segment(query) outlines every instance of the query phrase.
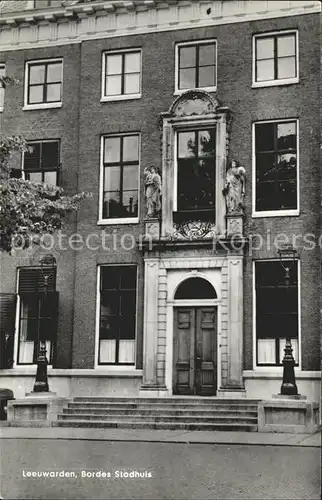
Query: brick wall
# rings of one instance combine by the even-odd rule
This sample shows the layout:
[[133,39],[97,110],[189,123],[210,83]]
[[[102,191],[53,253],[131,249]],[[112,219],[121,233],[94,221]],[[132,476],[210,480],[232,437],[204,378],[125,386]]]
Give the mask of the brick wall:
[[[318,232],[320,228],[319,209],[320,192],[319,135],[319,81],[316,76],[320,71],[319,14],[223,25],[212,27],[101,39],[53,48],[0,53],[0,61],[6,62],[7,72],[21,81],[18,86],[8,89],[2,124],[7,134],[20,133],[31,139],[60,137],[62,141],[63,185],[67,191],[85,190],[93,192],[93,200],[85,202],[78,216],[77,229],[84,237],[92,232],[98,235],[102,228],[97,226],[98,209],[100,138],[102,134],[129,132],[141,132],[141,182],[140,224],[105,227],[109,234],[116,228],[119,242],[127,232],[137,238],[143,233],[144,200],[143,171],[145,166],[151,163],[161,166],[161,133],[158,124],[160,113],[167,111],[174,99],[174,50],[176,42],[215,37],[218,43],[218,98],[223,105],[229,107],[233,115],[230,151],[247,169],[246,218],[246,232],[251,233],[259,232],[264,236],[269,229],[273,235],[282,232],[291,233]],[[252,122],[257,120],[287,118],[300,119],[300,217],[251,219]],[[82,251],[65,257],[70,275],[75,277],[75,289],[72,279],[63,285],[68,296],[68,324],[64,333],[71,343],[71,334],[73,328],[73,354],[72,367],[92,367],[94,362],[94,337],[96,302],[96,265],[110,263],[136,263],[139,267],[139,284],[138,351],[137,366],[141,366],[142,356],[143,267],[141,254],[137,247],[127,251],[119,246],[116,250]],[[300,84],[287,86],[252,89],[252,33],[288,29],[299,29],[300,57]],[[143,54],[142,98],[138,100],[100,103],[102,50],[141,46]],[[29,58],[64,57],[64,96],[62,109],[48,111],[22,111],[23,99],[24,61]],[[319,293],[318,273],[319,259],[318,252],[303,252],[301,256],[302,264],[302,337],[303,369],[318,369],[319,315],[314,299]],[[277,258],[276,249],[262,249],[246,257],[245,265],[245,309],[244,368],[252,369],[252,259]]]

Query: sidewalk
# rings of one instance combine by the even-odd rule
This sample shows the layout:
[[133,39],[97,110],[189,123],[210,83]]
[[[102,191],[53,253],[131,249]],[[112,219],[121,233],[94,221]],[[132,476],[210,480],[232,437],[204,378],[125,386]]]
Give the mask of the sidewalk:
[[204,444],[227,444],[244,445],[277,446],[321,447],[321,433],[307,434],[268,433],[248,432],[197,431],[184,431],[128,429],[106,428],[102,429],[76,428],[59,428],[55,427],[43,428],[19,427],[10,427],[4,426],[0,428],[0,439],[49,439],[72,440],[85,440],[150,442],[179,443]]

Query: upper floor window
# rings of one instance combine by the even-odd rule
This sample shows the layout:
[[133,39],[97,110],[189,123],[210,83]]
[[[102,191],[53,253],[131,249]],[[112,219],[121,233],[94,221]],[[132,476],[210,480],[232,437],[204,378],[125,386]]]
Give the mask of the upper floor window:
[[101,188],[101,198],[100,220],[109,220],[114,223],[119,222],[135,222],[138,217],[138,200],[139,178],[139,134],[125,134],[127,135],[108,136],[102,137]]
[[297,120],[284,120],[286,121],[267,122],[255,123],[254,144],[255,167],[254,172],[254,193],[253,206],[255,215],[297,215],[299,207],[298,182],[298,124]]
[[[0,84],[0,112],[3,111],[4,105],[4,89]],[[0,64],[0,78],[5,76],[5,66],[4,64]]]
[[56,107],[60,107],[62,103],[62,81],[63,63],[61,59],[50,59],[52,60],[35,61],[26,63],[25,88],[25,105],[27,108]]
[[60,142],[57,140],[47,140],[45,141],[29,142],[28,145],[32,147],[32,152],[26,152],[23,156],[23,170],[25,179],[35,182],[44,182],[56,186],[58,183],[58,174],[60,163]]
[[292,83],[297,83],[299,80],[298,55],[298,36],[296,31],[288,31],[254,36],[253,55],[253,86],[260,86],[278,85]]
[[141,50],[135,49],[128,49],[130,50],[118,51],[110,51],[103,54],[103,70],[102,93],[102,100],[132,99],[141,97]]
[[212,91],[216,90],[217,66],[216,41],[214,40],[207,41],[189,42],[176,45],[176,91],[181,91],[189,89],[200,88],[206,89]]
[[36,9],[40,9],[48,7],[60,7],[62,3],[62,1],[60,0],[34,0],[34,8]]
[[177,136],[177,170],[175,186],[174,207],[174,222],[180,222],[186,220],[192,220],[196,219],[206,221],[214,221],[216,200],[215,199],[215,181],[216,177],[215,166],[215,153],[216,149],[215,142],[216,131],[215,127],[205,128],[206,129],[186,130],[178,131]]
[[257,261],[255,265],[256,329],[257,359],[257,365],[281,365],[283,360],[285,343],[287,334],[291,340],[293,349],[293,355],[297,365],[299,362],[299,355],[298,351],[299,343],[299,318],[298,313],[299,309],[298,280],[298,261],[283,261],[284,267],[289,267],[289,281],[285,280],[285,270],[280,261]]

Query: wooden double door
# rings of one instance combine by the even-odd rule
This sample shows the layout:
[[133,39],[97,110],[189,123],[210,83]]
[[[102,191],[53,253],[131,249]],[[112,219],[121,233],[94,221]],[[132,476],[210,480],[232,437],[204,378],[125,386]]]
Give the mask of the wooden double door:
[[174,309],[174,339],[173,362],[173,394],[191,395],[193,394],[207,396],[216,394],[217,384],[217,307],[179,307]]

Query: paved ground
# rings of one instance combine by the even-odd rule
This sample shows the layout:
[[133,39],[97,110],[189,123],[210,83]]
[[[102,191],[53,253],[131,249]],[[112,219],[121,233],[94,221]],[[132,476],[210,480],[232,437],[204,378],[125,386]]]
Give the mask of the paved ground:
[[[14,438],[2,439],[0,450],[1,492],[3,499],[44,499],[74,500],[79,499],[174,499],[178,500],[191,499],[259,499],[264,500],[287,499],[320,500],[320,449],[316,447],[223,444],[171,442],[129,442],[78,439],[68,440]],[[73,472],[74,477],[26,477],[33,472],[57,472]],[[131,472],[138,471],[146,477],[122,477]],[[101,471],[112,477],[87,477]]]
[[247,432],[196,431],[176,430],[127,429],[111,428],[66,428],[6,427],[7,422],[0,422],[0,438],[24,438],[47,439],[67,439],[71,440],[75,439],[92,440],[117,441],[158,442],[187,443],[234,444],[261,445],[306,446],[321,447],[321,433],[307,434],[269,433]]

